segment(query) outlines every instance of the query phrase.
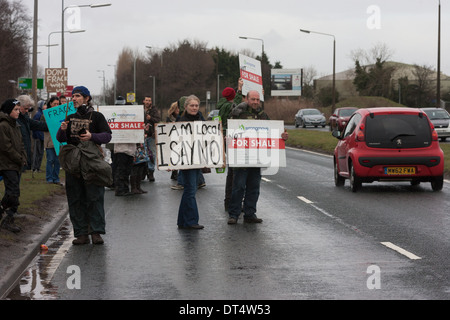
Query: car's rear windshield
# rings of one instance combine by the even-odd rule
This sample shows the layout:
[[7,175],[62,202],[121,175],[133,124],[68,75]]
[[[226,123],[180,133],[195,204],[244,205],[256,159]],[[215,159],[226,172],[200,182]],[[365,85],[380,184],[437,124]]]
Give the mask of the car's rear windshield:
[[431,145],[431,131],[427,117],[417,115],[405,114],[388,114],[386,115],[379,115],[367,116],[366,123],[365,137],[367,146],[375,148],[423,148]]

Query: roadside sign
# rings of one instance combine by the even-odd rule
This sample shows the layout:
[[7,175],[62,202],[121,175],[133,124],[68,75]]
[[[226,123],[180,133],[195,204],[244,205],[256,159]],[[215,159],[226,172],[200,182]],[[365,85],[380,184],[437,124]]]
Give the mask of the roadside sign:
[[135,93],[127,93],[127,102],[129,103],[133,103],[137,100],[136,99]]
[[[32,79],[30,78],[19,78],[18,80],[18,84],[20,89],[32,89]],[[37,89],[43,90],[42,89],[44,88],[44,79],[37,78]]]

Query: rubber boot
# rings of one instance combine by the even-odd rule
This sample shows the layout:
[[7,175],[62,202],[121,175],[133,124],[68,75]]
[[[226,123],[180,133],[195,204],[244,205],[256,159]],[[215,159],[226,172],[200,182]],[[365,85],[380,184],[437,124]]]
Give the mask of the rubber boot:
[[148,179],[150,182],[154,182],[155,180],[154,175],[154,171],[150,170],[148,170],[147,173]]

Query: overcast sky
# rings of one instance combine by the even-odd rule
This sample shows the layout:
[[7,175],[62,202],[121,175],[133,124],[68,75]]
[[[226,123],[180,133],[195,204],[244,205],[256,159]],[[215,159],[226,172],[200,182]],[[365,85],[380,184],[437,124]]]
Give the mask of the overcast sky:
[[[314,67],[320,77],[332,73],[333,38],[325,35],[300,33],[299,28],[335,35],[336,41],[336,73],[354,67],[350,54],[352,50],[361,49],[368,50],[378,43],[384,43],[393,52],[392,61],[431,66],[437,70],[438,0],[270,0],[230,0],[226,1],[206,0],[65,0],[64,7],[89,4],[112,3],[109,7],[93,9],[84,7],[79,9],[80,16],[66,9],[65,21],[67,29],[77,25],[87,32],[75,34],[65,34],[65,52],[66,65],[69,69],[69,85],[86,85],[93,94],[100,94],[103,82],[102,74],[96,70],[105,70],[106,81],[113,82],[115,68],[107,66],[116,64],[118,56],[125,46],[146,53],[146,45],[161,49],[186,39],[206,42],[209,49],[217,46],[233,52],[251,51],[259,55],[262,49],[262,42],[257,40],[241,40],[239,36],[244,36],[263,39],[265,51],[271,62],[280,61],[284,68],[299,68]],[[39,45],[47,45],[50,32],[61,31],[62,0],[39,0]],[[441,45],[441,71],[450,75],[450,0],[442,0]],[[61,46],[50,48],[50,67],[61,67]],[[48,65],[47,47],[39,47],[38,64],[44,68]],[[33,15],[34,0],[21,0],[29,9],[29,14]],[[50,44],[61,44],[61,34],[52,34]]]

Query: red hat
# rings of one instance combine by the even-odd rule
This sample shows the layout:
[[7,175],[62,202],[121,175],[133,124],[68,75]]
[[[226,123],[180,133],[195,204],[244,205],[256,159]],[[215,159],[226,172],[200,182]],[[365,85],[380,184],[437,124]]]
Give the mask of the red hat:
[[229,101],[233,100],[235,98],[236,94],[235,90],[232,88],[228,87],[224,89],[221,95]]

